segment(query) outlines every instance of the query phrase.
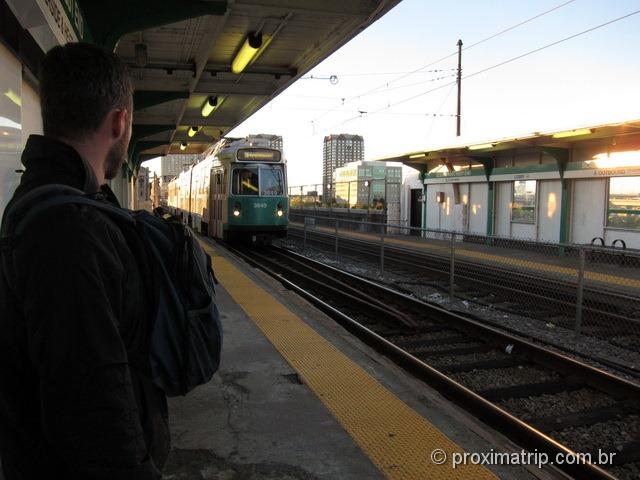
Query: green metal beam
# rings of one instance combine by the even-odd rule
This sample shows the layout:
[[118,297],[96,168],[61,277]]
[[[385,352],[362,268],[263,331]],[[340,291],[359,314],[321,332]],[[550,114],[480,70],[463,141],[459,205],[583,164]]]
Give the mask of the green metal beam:
[[141,140],[130,144],[129,151],[129,164],[131,169],[136,171],[139,166],[140,162],[140,153],[146,150],[169,144],[169,141],[145,141]]
[[569,150],[565,148],[551,147],[542,147],[542,152],[547,154],[551,156],[556,160],[560,177],[564,179],[564,173],[566,169],[567,165],[569,161]]
[[488,181],[495,165],[495,161],[494,157],[469,155],[473,160],[478,162],[483,165],[487,181]]
[[134,91],[134,111],[137,111],[177,99],[184,99],[189,98],[189,92],[183,91]]
[[132,127],[131,145],[132,144],[136,143],[139,139],[147,137],[154,134],[161,133],[166,131],[175,129],[177,127],[172,124],[153,124],[149,125],[135,124]]
[[227,1],[175,0],[111,0],[107,2],[103,0],[79,0],[80,6],[90,29],[94,43],[102,45],[110,50],[114,50],[120,38],[126,34],[206,15],[223,15],[227,10]]

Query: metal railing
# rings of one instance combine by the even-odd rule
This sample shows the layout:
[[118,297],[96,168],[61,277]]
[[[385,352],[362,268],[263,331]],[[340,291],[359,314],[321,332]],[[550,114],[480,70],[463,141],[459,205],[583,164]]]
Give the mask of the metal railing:
[[438,276],[446,285],[450,299],[472,298],[488,304],[513,302],[513,310],[524,309],[523,315],[532,314],[548,320],[549,329],[558,326],[573,330],[575,334],[602,337],[633,350],[640,348],[640,250],[584,245],[534,242],[530,240],[412,227],[394,223],[372,222],[328,215],[309,215],[293,209],[289,213],[291,226],[302,230],[303,249],[313,241],[332,242],[334,256],[338,257],[343,250],[357,251],[360,255],[375,256],[381,275],[391,263],[416,273]]

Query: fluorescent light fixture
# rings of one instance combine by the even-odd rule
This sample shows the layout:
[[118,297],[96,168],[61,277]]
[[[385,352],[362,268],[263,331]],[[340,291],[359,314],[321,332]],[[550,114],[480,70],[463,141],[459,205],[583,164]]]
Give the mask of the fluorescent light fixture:
[[3,94],[7,97],[14,103],[18,106],[21,107],[22,105],[21,101],[21,97],[14,91],[11,89],[9,89]]
[[187,147],[187,143],[185,142],[181,142],[179,147],[181,151],[184,151]]
[[554,138],[565,138],[569,137],[587,135],[593,133],[594,133],[595,129],[583,128],[585,129],[578,129],[560,132],[556,133],[551,136]]
[[213,96],[209,96],[203,105],[201,112],[203,117],[207,117],[223,103],[225,97]]
[[195,136],[197,134],[200,129],[200,127],[196,126],[191,126],[188,130],[188,136],[191,137]]
[[422,158],[426,156],[425,152],[420,154],[418,154],[410,155],[409,158],[411,159]]
[[470,150],[474,150],[490,148],[494,147],[496,145],[493,143],[484,143],[486,144],[481,144],[471,145],[467,147]]
[[262,46],[263,42],[262,33],[251,32],[250,31],[238,52],[232,62],[231,69],[234,74],[240,74],[254,58]]

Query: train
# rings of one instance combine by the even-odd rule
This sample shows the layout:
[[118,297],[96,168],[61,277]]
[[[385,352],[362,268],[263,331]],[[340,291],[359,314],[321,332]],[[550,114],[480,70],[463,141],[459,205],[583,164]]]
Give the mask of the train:
[[286,183],[286,163],[281,150],[271,147],[267,141],[224,138],[212,146],[194,161],[192,165],[168,184],[167,205],[172,214],[182,217],[183,221],[202,234],[229,242],[247,240],[257,243],[270,243],[272,239],[285,237],[287,233],[289,207]]

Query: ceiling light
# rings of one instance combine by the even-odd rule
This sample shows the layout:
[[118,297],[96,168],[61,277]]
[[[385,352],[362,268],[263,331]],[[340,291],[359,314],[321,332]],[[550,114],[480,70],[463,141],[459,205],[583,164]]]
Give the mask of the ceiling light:
[[181,151],[184,151],[187,147],[187,143],[185,142],[181,142],[179,147]]
[[232,62],[231,69],[234,74],[240,74],[254,58],[262,46],[263,40],[262,33],[250,32]]
[[563,138],[576,136],[587,135],[593,133],[594,133],[595,129],[583,128],[585,129],[578,129],[560,132],[556,133],[551,136],[554,138]]
[[213,96],[209,96],[203,105],[201,112],[203,117],[207,117],[223,103],[225,97]]
[[410,155],[409,158],[412,159],[421,158],[426,156],[425,152],[420,154],[418,154]]
[[9,89],[3,94],[7,97],[14,103],[21,108],[22,104],[21,99],[19,95],[13,90]]
[[495,144],[491,143],[483,143],[485,144],[481,144],[471,145],[467,147],[470,150],[475,150],[482,149],[491,148],[495,146]]
[[188,130],[188,136],[191,137],[195,136],[198,132],[200,128],[201,127],[195,126],[191,126]]

